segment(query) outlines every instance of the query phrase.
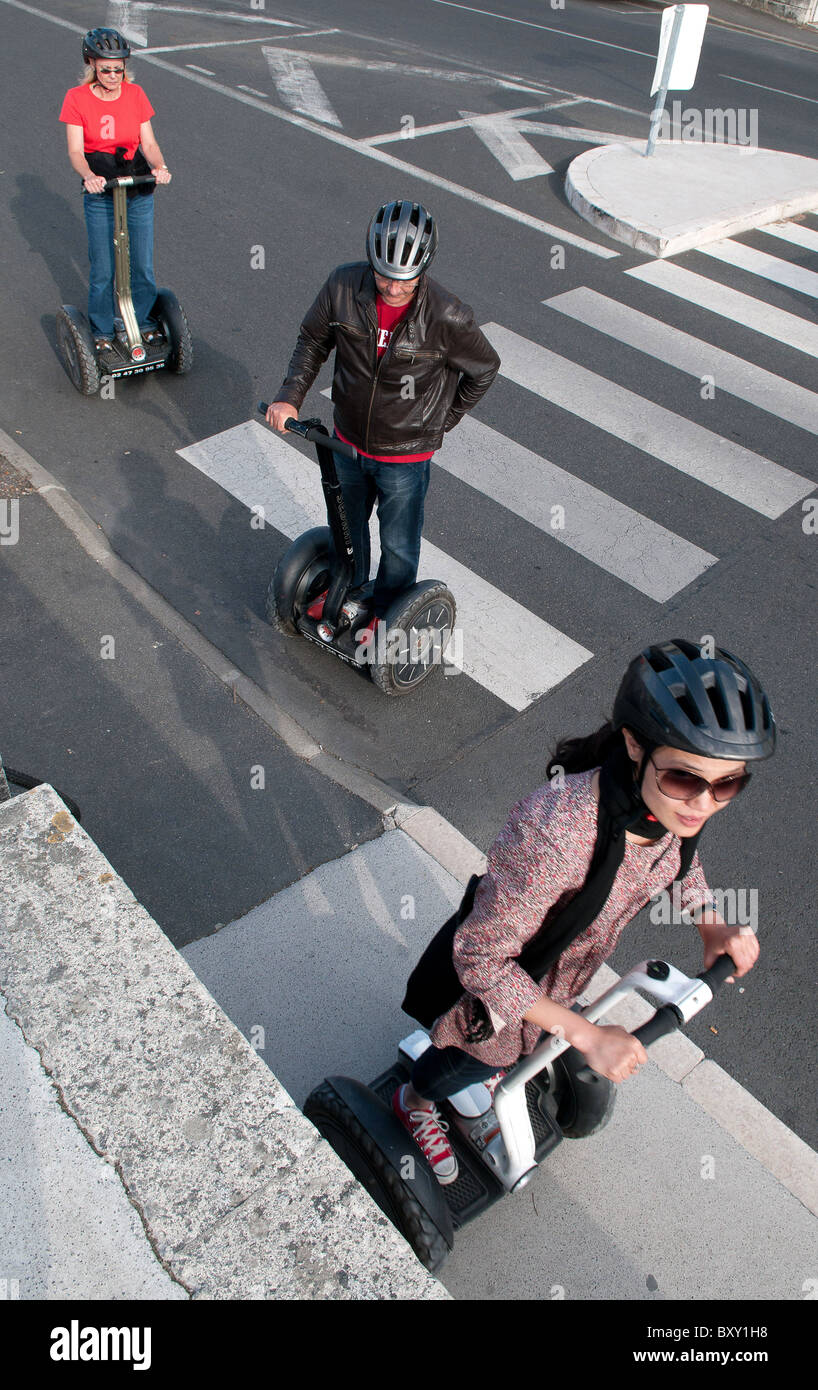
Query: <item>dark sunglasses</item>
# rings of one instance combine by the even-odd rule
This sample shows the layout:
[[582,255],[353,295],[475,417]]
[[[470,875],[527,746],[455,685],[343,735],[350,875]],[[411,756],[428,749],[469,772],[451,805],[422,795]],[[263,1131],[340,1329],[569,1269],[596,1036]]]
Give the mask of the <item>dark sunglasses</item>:
[[114,68],[97,66],[97,72],[109,75],[124,75],[124,68]]
[[747,772],[724,777],[711,782],[698,775],[682,769],[668,768],[663,769],[658,767],[650,756],[649,760],[654,766],[657,784],[664,795],[674,800],[691,801],[699,796],[706,790],[710,791],[715,801],[726,802],[736,797],[747,785],[751,779],[751,774]]

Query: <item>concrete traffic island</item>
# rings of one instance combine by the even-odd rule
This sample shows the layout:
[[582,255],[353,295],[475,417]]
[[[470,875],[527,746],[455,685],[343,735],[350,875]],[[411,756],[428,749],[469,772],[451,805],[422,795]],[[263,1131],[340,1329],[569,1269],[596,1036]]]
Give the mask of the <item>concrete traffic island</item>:
[[584,152],[572,161],[566,173],[565,190],[569,203],[580,216],[614,239],[661,258],[818,208],[818,160],[743,144],[714,143],[682,139],[658,141],[650,158],[645,156],[646,141],[604,145]]
[[[59,1189],[61,1166],[76,1165],[76,1147],[63,1140],[66,1117],[72,1118],[90,1149],[115,1170],[117,1200],[138,1215],[146,1257],[152,1250],[157,1273],[170,1281],[164,1296],[200,1299],[445,1299],[449,1297],[325,1142],[68,811],[53,789],[45,786],[0,805],[0,990],[21,1051],[36,1049],[53,1086],[52,1150],[38,1175],[31,1155],[43,1152],[43,1134],[26,1136],[26,1096],[6,1095],[7,1122],[19,1135],[17,1164],[28,1180],[15,1186],[31,1209],[14,1212],[13,1229],[39,1219],[38,1185]],[[54,1268],[79,1256],[56,1237],[46,1255]],[[99,1184],[80,1216],[90,1234],[99,1223]],[[123,1295],[114,1256],[108,1298]],[[47,1296],[27,1286],[25,1268],[19,1278],[21,1298]],[[157,1287],[145,1284],[142,1297],[156,1296]]]

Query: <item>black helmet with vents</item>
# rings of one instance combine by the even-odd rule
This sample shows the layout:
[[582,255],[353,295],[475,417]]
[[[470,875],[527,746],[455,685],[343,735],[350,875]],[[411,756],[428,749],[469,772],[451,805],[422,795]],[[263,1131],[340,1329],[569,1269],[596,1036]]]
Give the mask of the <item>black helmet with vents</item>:
[[370,222],[367,234],[366,249],[368,258],[374,272],[388,278],[398,280],[411,280],[416,278],[427,268],[437,249],[438,234],[434,218],[424,206],[405,200],[397,200],[381,206]]
[[653,745],[678,748],[703,757],[747,761],[767,758],[774,753],[776,732],[769,700],[750,669],[739,659],[725,650],[714,648],[712,657],[704,656],[700,645],[677,638],[648,647],[629,664],[614,703],[613,722],[617,730],[626,725],[639,740]]
[[129,43],[116,29],[104,27],[98,27],[86,33],[82,45],[82,55],[86,63],[102,59],[110,58],[126,60],[130,57],[131,51]]

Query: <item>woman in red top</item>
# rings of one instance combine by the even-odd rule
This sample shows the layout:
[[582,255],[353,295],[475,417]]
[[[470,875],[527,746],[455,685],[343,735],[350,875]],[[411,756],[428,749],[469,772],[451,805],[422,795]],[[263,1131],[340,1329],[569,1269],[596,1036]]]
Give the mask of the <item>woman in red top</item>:
[[[87,73],[82,84],[67,91],[59,118],[67,127],[68,156],[74,170],[82,177],[90,264],[88,315],[98,350],[111,348],[115,330],[113,223],[113,198],[102,193],[107,179],[122,174],[153,174],[157,183],[167,184],[171,177],[153,133],[150,118],[155,113],[142,88],[131,81],[126,69],[131,47],[115,29],[97,28],[87,33],[81,46]],[[128,190],[128,222],[130,246],[132,299],[138,323],[146,342],[155,342],[162,332],[152,316],[157,292],[153,268],[153,188],[143,186]]]

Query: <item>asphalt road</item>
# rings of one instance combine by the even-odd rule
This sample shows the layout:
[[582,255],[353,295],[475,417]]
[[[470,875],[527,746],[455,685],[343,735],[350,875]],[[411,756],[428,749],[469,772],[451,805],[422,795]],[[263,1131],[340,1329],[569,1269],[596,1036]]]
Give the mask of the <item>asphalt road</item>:
[[[406,12],[359,3],[301,4],[277,11],[210,3],[205,14],[139,6],[147,51],[134,67],[156,110],[154,128],[174,178],[157,196],[157,271],[187,307],[196,354],[193,372],[118,383],[114,400],[77,396],[55,352],[54,316],[61,303],[85,304],[86,270],[82,207],[56,118],[63,94],[80,76],[79,39],[89,20],[80,0],[34,7],[3,2],[3,125],[26,132],[7,148],[2,226],[6,330],[0,343],[4,427],[79,499],[119,553],[238,667],[273,694],[286,695],[321,742],[446,815],[474,841],[487,848],[511,805],[539,782],[555,739],[601,723],[629,656],[656,637],[709,635],[753,664],[771,692],[781,733],[780,752],[742,801],[712,822],[702,854],[711,885],[759,890],[762,963],[743,993],[731,993],[718,1037],[707,1031],[707,1051],[812,1144],[818,1139],[812,1094],[815,865],[815,545],[798,503],[771,516],[661,460],[685,421],[814,482],[815,432],[725,388],[703,399],[700,381],[543,303],[574,290],[592,290],[813,392],[816,357],[626,274],[646,260],[581,222],[564,201],[561,178],[571,158],[607,134],[644,135],[659,22],[655,7],[574,3],[561,11],[516,1],[476,8],[423,0]],[[563,637],[588,653],[563,679],[534,686],[521,708],[468,674],[441,678],[411,701],[387,701],[354,672],[272,631],[264,621],[263,591],[289,539],[274,523],[255,529],[248,505],[177,452],[198,444],[215,464],[244,439],[258,398],[274,398],[304,311],[332,266],[362,256],[365,223],[381,200],[413,195],[433,207],[442,231],[434,276],[473,306],[478,319],[517,336],[523,361],[545,348],[594,377],[567,368],[572,402],[556,403],[503,374],[479,406],[475,458],[495,458],[500,476],[514,447],[554,466],[710,556],[707,567],[662,600],[650,595],[652,560],[628,579],[567,545],[493,495],[487,468],[479,486],[435,464],[424,532],[429,541],[528,615],[510,635],[511,661],[537,660]],[[717,0],[694,91],[697,107],[754,111],[763,145],[810,156],[816,39]],[[683,269],[814,325],[816,297],[696,252],[673,258]],[[589,410],[607,382],[670,412],[637,440],[594,422]],[[738,241],[808,271],[815,253],[755,231]],[[657,949],[656,927],[637,922],[629,934],[627,957]],[[514,110],[550,127],[544,134],[479,119]],[[682,969],[698,964],[696,937],[669,950]],[[306,405],[329,418],[326,368]],[[310,451],[291,446],[293,475],[312,477]],[[33,53],[40,100],[29,99]]]

